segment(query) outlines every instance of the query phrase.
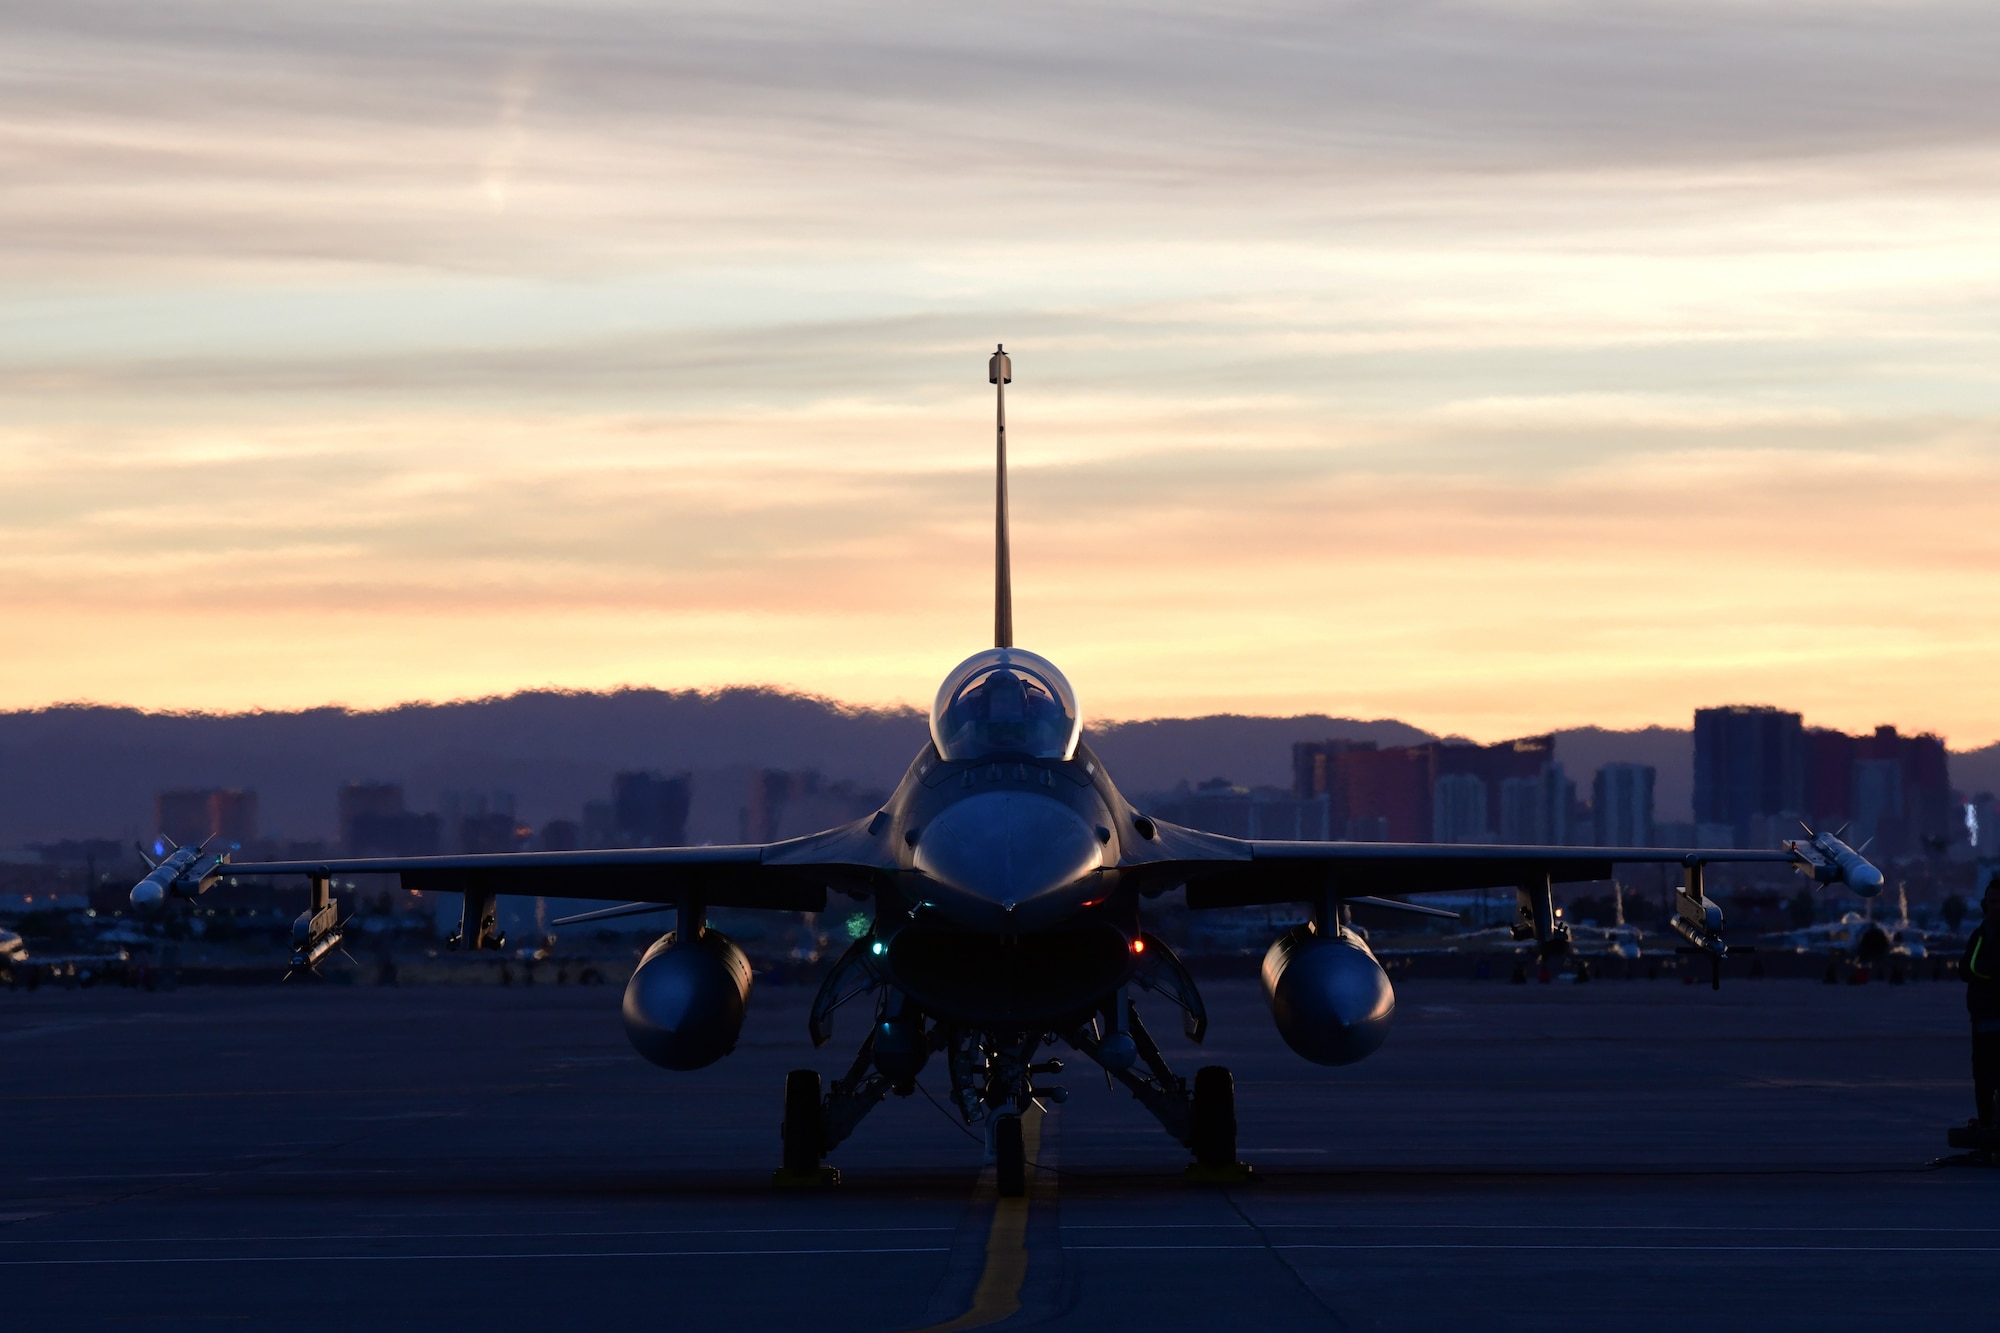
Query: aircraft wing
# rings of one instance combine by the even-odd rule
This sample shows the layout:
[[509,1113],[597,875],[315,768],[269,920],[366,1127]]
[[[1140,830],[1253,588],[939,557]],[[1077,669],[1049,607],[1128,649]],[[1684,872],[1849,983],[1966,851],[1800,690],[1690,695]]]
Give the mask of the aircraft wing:
[[896,868],[882,837],[870,832],[872,821],[863,821],[806,837],[768,844],[463,855],[227,863],[215,868],[224,876],[298,875],[315,878],[394,873],[408,890],[675,903],[690,895],[713,907],[814,911],[824,909],[828,888],[841,888],[862,896]]
[[1330,893],[1337,897],[1531,887],[1609,879],[1614,864],[1651,863],[1689,868],[1722,863],[1759,863],[1795,866],[1823,882],[1842,882],[1867,897],[1880,890],[1881,873],[1827,833],[1769,850],[1629,848],[1286,841],[1230,838],[1148,820],[1155,836],[1139,844],[1121,865],[1121,872],[1154,893],[1185,883],[1187,906],[1198,909],[1313,901]]

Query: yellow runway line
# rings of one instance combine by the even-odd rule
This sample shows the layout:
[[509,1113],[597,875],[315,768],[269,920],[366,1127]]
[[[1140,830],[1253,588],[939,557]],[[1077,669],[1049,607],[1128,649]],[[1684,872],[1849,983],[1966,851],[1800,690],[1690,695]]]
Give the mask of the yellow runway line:
[[[1026,1235],[1030,1201],[1041,1188],[1054,1192],[1055,1181],[1040,1182],[1033,1167],[1028,1168],[1027,1193],[1020,1197],[998,1199],[986,1244],[986,1261],[969,1310],[955,1319],[921,1330],[917,1333],[947,1333],[990,1326],[1012,1316],[1020,1307],[1020,1295],[1028,1270]],[[1033,1106],[1021,1117],[1025,1155],[1031,1162],[1039,1157],[1043,1112],[1038,1106]],[[992,1188],[992,1172],[982,1172],[979,1189]]]

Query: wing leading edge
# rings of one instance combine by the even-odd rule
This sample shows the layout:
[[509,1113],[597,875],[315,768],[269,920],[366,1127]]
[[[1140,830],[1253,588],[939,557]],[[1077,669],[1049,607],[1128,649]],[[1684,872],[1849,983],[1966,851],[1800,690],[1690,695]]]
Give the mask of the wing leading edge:
[[1552,846],[1392,844],[1234,839],[1149,820],[1153,834],[1122,870],[1154,893],[1185,883],[1187,906],[1197,909],[1248,906],[1383,894],[1414,894],[1585,882],[1610,878],[1616,864],[1662,864],[1691,869],[1722,863],[1790,865],[1824,883],[1843,882],[1865,897],[1880,891],[1881,873],[1827,833],[1769,850],[1567,847]]
[[395,874],[409,891],[611,899],[671,904],[690,898],[717,907],[802,911],[823,910],[829,888],[864,896],[895,869],[895,860],[870,819],[807,837],[770,844],[470,855],[225,863],[215,869],[230,876],[299,875],[312,879],[365,874]]

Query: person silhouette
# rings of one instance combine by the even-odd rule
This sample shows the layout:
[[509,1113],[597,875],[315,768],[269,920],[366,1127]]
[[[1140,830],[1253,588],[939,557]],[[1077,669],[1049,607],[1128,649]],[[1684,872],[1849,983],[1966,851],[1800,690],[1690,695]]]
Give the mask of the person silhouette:
[[1989,1131],[2000,1128],[2000,1106],[1996,1106],[1996,1096],[2000,1096],[2000,877],[1988,882],[1982,898],[1982,920],[1971,934],[1958,971],[1966,986],[1966,1004],[1971,1023],[1971,1045],[1976,1115],[1975,1124]]

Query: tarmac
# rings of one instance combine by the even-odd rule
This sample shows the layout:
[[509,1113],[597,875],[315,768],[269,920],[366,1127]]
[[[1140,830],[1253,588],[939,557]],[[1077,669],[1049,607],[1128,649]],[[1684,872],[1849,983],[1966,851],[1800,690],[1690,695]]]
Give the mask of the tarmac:
[[[1518,987],[1501,980],[1408,982],[1388,1046],[1360,1066],[1327,1070],[1298,1061],[1279,1041],[1253,983],[1206,983],[1213,1019],[1206,1049],[1193,1051],[1163,1014],[1153,1024],[1183,1075],[1212,1062],[1235,1070],[1247,1182],[1223,1187],[1185,1181],[1186,1154],[1079,1056],[1060,1078],[1071,1096],[1032,1127],[1033,1187],[1026,1202],[996,1204],[977,1140],[924,1094],[883,1104],[835,1155],[839,1186],[775,1188],[783,1073],[809,1064],[837,1076],[863,1033],[860,1016],[842,1013],[834,1043],[815,1053],[805,1036],[806,987],[762,988],[736,1054],[706,1071],[675,1075],[643,1063],[623,1040],[616,986],[331,986],[0,992],[0,1303],[17,1326],[572,1329],[639,1322],[676,1328],[894,1330],[1042,1325],[1093,1330],[1212,1328],[1843,1328],[1874,1322],[1978,1328],[2000,1304],[2000,1171],[1931,1166],[1970,1104],[1962,993],[1956,984],[1842,987],[1769,979],[1708,988],[1642,980]],[[935,1060],[921,1084],[942,1099],[945,1075]]]

